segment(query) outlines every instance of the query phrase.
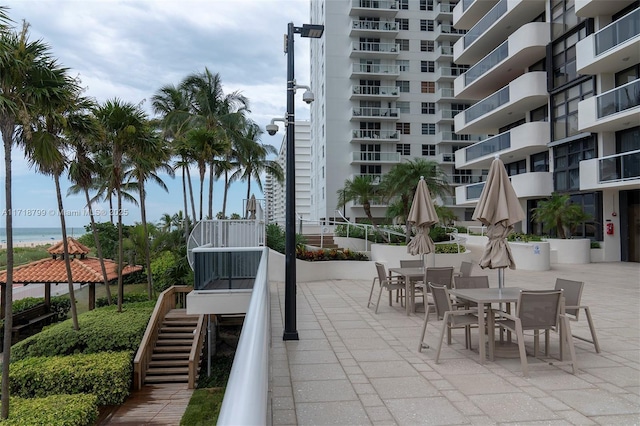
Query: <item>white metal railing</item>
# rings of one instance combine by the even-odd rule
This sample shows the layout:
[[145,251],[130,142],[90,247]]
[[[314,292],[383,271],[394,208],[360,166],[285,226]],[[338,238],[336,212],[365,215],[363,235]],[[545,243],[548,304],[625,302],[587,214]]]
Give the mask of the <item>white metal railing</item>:
[[358,95],[385,96],[399,96],[399,88],[395,86],[383,86],[361,85],[353,85],[353,94]]
[[380,9],[398,9],[398,2],[395,0],[352,0],[352,7],[357,8]]
[[396,163],[400,162],[400,153],[396,152],[373,152],[353,151],[352,154],[352,161],[356,162],[361,161],[361,162],[380,163]]
[[392,108],[370,107],[359,107],[353,109],[353,116],[356,117],[362,116],[365,117],[397,117],[399,113],[399,108]]
[[469,235],[471,235],[472,231],[474,235],[477,234],[481,235],[479,236],[484,236],[486,235],[487,227],[484,225],[481,226],[469,226],[467,227]]
[[245,317],[234,359],[217,423],[219,425],[247,425],[270,424],[267,417],[268,413],[269,365],[270,329],[270,300],[268,280],[268,249],[264,248],[257,274],[248,310]]
[[399,66],[391,64],[376,64],[358,63],[354,63],[353,66],[353,72],[357,73],[374,74],[399,74]]
[[368,237],[369,233],[374,234],[378,231],[387,235],[387,239],[390,239],[391,235],[399,236],[404,238],[406,234],[404,234],[391,230],[379,228],[377,231],[373,225],[357,223],[350,222],[339,210],[336,210],[336,215],[342,219],[342,222],[336,222],[336,224],[343,225],[347,226],[347,233],[346,237],[349,239],[350,227],[359,228],[363,229],[365,233],[365,251],[369,251],[369,242]]
[[353,131],[353,138],[358,139],[398,139],[399,134],[397,130],[387,130],[377,129],[373,130],[369,129],[359,129]]
[[367,42],[356,41],[352,42],[352,51],[372,52],[379,53],[397,53],[399,49],[399,45],[395,43],[375,42]]
[[385,31],[389,31],[398,32],[398,23],[394,21],[390,21],[386,20],[382,21],[358,20],[353,20],[353,29],[358,30],[366,30]]

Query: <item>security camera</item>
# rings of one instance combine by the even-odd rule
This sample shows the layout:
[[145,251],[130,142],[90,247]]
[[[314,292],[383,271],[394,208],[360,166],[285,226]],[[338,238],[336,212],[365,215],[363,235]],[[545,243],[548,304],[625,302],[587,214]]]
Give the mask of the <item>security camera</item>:
[[266,126],[266,131],[267,131],[269,135],[273,136],[274,135],[278,132],[279,128],[278,125],[272,123],[267,125]]
[[310,90],[306,90],[303,94],[303,101],[308,104],[311,104],[314,100],[314,94]]

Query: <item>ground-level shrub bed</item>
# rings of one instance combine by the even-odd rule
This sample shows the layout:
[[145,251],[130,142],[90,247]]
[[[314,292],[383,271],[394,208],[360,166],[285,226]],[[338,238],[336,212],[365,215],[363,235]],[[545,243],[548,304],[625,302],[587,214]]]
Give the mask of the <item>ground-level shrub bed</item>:
[[11,356],[12,362],[31,357],[67,355],[82,353],[93,353],[109,351],[136,351],[142,339],[155,304],[151,301],[124,305],[122,311],[118,314],[116,306],[109,306],[93,310],[79,316],[78,320],[80,328],[77,332],[74,328],[71,319],[46,328],[41,332],[20,342],[13,346]]
[[77,394],[84,393],[96,395],[98,405],[115,405],[123,403],[129,393],[132,377],[132,364],[133,352],[110,352],[50,357],[32,357],[19,361],[10,363],[10,391],[11,395],[27,398],[40,397],[56,394]]
[[79,394],[77,395],[53,395],[42,398],[25,399],[11,397],[10,402],[10,414],[8,419],[0,422],[1,426],[87,426],[94,425],[98,417],[97,396],[90,394]]

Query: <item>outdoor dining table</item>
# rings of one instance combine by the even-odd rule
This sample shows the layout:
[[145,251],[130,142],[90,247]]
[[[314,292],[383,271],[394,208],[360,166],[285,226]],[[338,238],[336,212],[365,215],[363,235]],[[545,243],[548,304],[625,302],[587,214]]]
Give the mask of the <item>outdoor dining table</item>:
[[402,276],[405,282],[406,301],[405,305],[406,309],[406,314],[410,316],[410,313],[415,311],[415,285],[416,279],[423,280],[425,272],[425,267],[399,267],[397,268],[389,268],[389,274],[393,273]]
[[[488,288],[466,289],[453,289],[449,290],[449,294],[457,298],[476,303],[478,306],[479,347],[480,364],[484,364],[486,358],[485,349],[485,313],[490,311],[491,304],[496,303],[503,303],[508,304],[517,302],[522,288],[511,287],[505,288]],[[489,358],[493,361],[495,341],[489,343]],[[489,317],[489,326],[493,327],[493,321]],[[488,304],[489,310],[486,309]]]

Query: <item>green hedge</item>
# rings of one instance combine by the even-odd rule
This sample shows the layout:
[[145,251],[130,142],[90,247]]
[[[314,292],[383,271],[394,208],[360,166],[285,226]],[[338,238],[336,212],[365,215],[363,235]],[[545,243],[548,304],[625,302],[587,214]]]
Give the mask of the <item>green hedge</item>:
[[[145,302],[149,300],[148,294],[144,293],[134,293],[130,294],[123,294],[123,303],[127,304],[132,303]],[[107,296],[96,299],[96,307],[102,307],[109,306]],[[117,304],[117,297],[118,297],[115,293],[112,297],[112,303],[113,305]]]
[[123,403],[129,393],[132,377],[132,364],[133,352],[127,351],[48,357],[33,357],[10,363],[10,394],[24,398],[42,397],[54,394],[70,394],[89,393],[97,396],[99,405],[115,405]]
[[107,351],[136,351],[142,339],[155,304],[156,303],[152,301],[124,305],[122,312],[118,314],[116,306],[104,307],[79,315],[78,319],[80,330],[73,330],[72,319],[47,327],[41,332],[22,341],[13,346],[11,356],[13,361],[24,359],[28,357],[67,355],[82,353],[93,353]]
[[25,399],[11,397],[9,418],[0,422],[1,426],[89,426],[95,424],[99,415],[96,396],[89,394],[80,394],[76,395],[53,395],[42,398]]

